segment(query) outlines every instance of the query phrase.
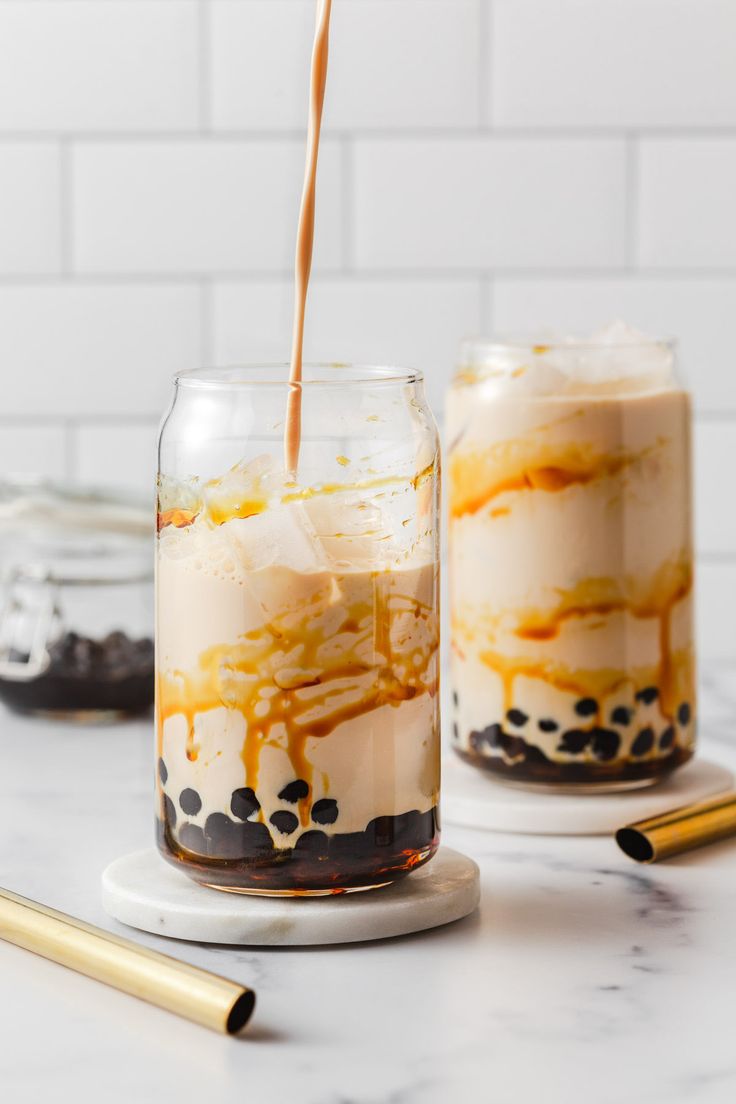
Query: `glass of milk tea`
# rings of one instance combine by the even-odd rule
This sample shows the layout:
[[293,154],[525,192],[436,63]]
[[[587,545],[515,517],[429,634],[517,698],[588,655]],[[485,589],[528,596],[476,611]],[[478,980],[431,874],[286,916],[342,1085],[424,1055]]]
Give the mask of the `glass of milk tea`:
[[164,857],[199,883],[223,890],[270,895],[327,894],[388,885],[430,860],[438,845],[439,762],[438,655],[438,513],[439,447],[436,426],[426,402],[421,374],[389,368],[305,366],[301,392],[298,467],[287,471],[284,458],[284,430],[289,390],[286,366],[200,371],[178,375],[172,405],[162,427],[159,456],[156,632],[157,808],[158,844]]
[[633,789],[653,784],[692,758],[696,734],[690,399],[676,375],[674,346],[616,324],[591,339],[465,342],[448,401],[449,519],[453,744],[461,758],[507,782],[574,792]]

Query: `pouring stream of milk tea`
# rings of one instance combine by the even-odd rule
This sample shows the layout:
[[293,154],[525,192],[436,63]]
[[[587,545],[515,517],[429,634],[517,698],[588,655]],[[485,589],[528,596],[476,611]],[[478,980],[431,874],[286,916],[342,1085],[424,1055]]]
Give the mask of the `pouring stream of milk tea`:
[[310,106],[305,175],[298,229],[295,271],[295,304],[290,371],[284,442],[286,472],[295,477],[298,465],[301,432],[302,372],[303,343],[306,302],[312,260],[315,218],[316,178],[322,117],[328,65],[329,30],[332,0],[319,0],[311,68]]

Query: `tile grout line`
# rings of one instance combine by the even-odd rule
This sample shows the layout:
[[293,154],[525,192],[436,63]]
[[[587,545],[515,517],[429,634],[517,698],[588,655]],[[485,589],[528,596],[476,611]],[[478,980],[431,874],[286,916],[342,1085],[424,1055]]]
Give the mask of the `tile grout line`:
[[0,415],[0,427],[30,429],[65,429],[70,428],[75,431],[81,428],[96,427],[100,425],[118,428],[134,428],[144,426],[151,426],[157,423],[161,413],[154,413],[122,415],[100,412],[69,415],[22,415],[4,414]]
[[[627,278],[633,283],[644,281],[659,281],[666,283],[709,281],[732,283],[736,280],[736,266],[638,266],[631,268],[624,264],[593,267],[584,265],[556,266],[498,266],[491,269],[470,266],[448,267],[351,267],[347,271],[342,263],[336,267],[314,268],[313,277],[314,281],[331,280],[342,277],[358,280],[432,283],[473,281],[485,276],[497,279],[558,282],[582,280],[597,282]],[[75,268],[67,273],[0,273],[0,288],[74,287],[78,288],[131,287],[142,288],[148,286],[199,287],[203,279],[248,283],[279,283],[294,278],[291,268],[253,269],[219,269],[183,271],[168,270],[86,271]]]
[[213,282],[209,279],[203,279],[199,284],[200,294],[200,360],[203,367],[214,365],[215,358],[214,347],[214,303],[213,299],[214,293]]
[[480,311],[481,325],[483,332],[483,336],[490,335],[493,331],[495,311],[495,284],[491,274],[483,274],[480,280],[480,292],[481,296]]
[[342,197],[343,208],[341,215],[341,229],[343,238],[341,254],[342,262],[342,271],[344,275],[354,275],[355,241],[354,231],[355,195],[356,179],[354,161],[354,149],[352,140],[346,136],[341,143]]
[[478,78],[478,120],[481,131],[491,126],[492,117],[492,101],[491,97],[492,89],[493,33],[493,0],[478,0],[478,63],[479,67]]
[[[322,137],[327,142],[335,142],[348,133],[353,140],[403,141],[408,140],[446,141],[474,139],[549,141],[620,141],[635,133],[638,139],[668,139],[697,142],[717,138],[736,140],[736,126],[669,127],[588,125],[584,126],[496,125],[489,123],[479,128],[478,123],[469,125],[362,126],[351,127],[348,132],[343,128],[325,127]],[[305,127],[231,128],[213,126],[209,114],[209,100],[211,69],[208,57],[205,67],[207,74],[207,96],[199,95],[199,110],[208,107],[206,124],[166,129],[67,129],[64,133],[67,138],[79,144],[163,143],[173,145],[199,138],[206,141],[237,142],[304,142]],[[60,131],[48,128],[34,130],[6,128],[0,128],[0,144],[37,144],[60,139]],[[197,0],[206,5],[209,0]]]
[[626,146],[625,153],[626,158],[625,169],[625,259],[627,270],[631,272],[636,270],[638,256],[639,208],[639,189],[640,173],[639,156],[640,150],[638,137],[636,133],[628,133],[624,142]]
[[61,134],[59,145],[59,208],[61,224],[60,229],[60,272],[63,277],[70,277],[74,271],[74,247],[73,172],[73,145],[67,136]]
[[209,0],[199,0],[198,7],[198,69],[199,93],[198,97],[199,129],[201,134],[209,136],[212,129],[212,76],[211,53],[211,8]]
[[77,476],[78,444],[78,427],[74,418],[65,418],[62,423],[64,432],[64,478],[70,482],[74,482]]

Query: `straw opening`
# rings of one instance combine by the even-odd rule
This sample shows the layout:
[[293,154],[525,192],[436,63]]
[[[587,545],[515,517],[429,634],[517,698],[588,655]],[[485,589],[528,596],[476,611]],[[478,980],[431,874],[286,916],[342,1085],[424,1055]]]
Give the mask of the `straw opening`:
[[226,1032],[230,1035],[236,1035],[243,1029],[250,1019],[254,1009],[255,1003],[255,994],[249,990],[245,990],[238,996],[230,1009],[226,1023]]
[[645,835],[632,828],[623,828],[616,832],[616,840],[619,846],[628,856],[636,861],[644,863],[651,862],[654,858],[654,848]]

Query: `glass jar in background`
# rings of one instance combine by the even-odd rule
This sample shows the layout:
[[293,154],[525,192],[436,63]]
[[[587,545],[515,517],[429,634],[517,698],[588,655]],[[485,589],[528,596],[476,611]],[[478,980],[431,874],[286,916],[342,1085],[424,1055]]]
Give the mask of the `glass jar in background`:
[[449,527],[454,747],[461,757],[509,782],[556,788],[611,790],[644,787],[667,775],[692,757],[695,739],[695,660],[693,626],[693,560],[691,508],[691,412],[689,396],[677,381],[673,343],[648,339],[617,324],[593,341],[465,343],[448,404]]
[[438,697],[438,436],[419,375],[393,369],[320,366],[305,368],[298,477],[285,476],[283,455],[288,370],[286,366],[182,373],[161,433],[157,570],[157,694],[158,840],[163,856],[203,885],[233,891],[278,895],[342,893],[389,884],[427,861],[437,848],[440,744]]
[[16,711],[51,715],[59,719],[99,723],[145,712],[153,704],[154,684],[153,645],[153,568],[151,554],[152,521],[150,507],[102,492],[86,492],[33,480],[15,481],[0,482],[0,569],[2,581],[2,606],[0,610],[0,700]]

